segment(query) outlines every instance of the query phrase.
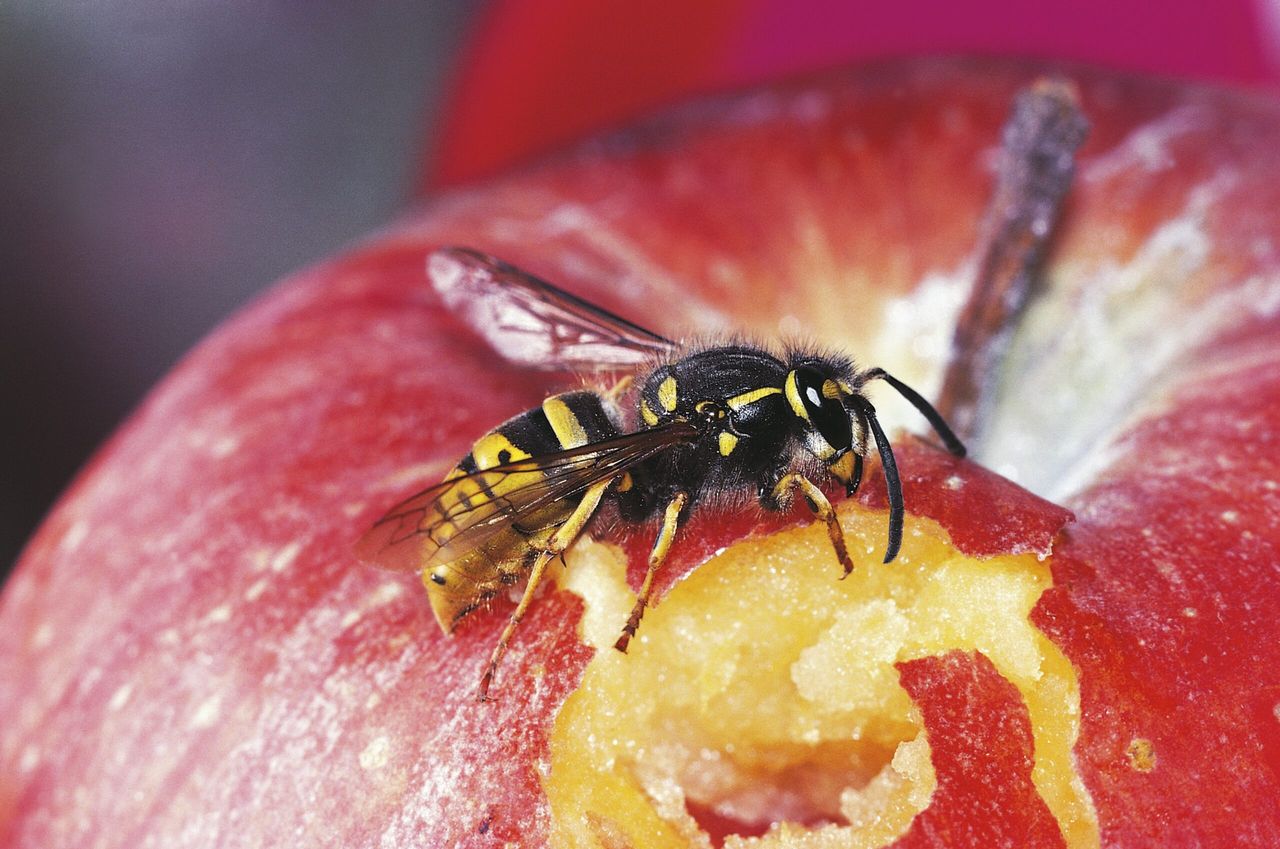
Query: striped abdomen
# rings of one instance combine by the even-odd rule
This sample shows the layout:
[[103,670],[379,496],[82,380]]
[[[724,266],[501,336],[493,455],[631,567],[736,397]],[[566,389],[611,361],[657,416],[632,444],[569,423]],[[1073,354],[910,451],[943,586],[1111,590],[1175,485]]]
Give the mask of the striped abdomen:
[[[422,575],[434,613],[443,629],[450,632],[459,619],[498,593],[505,586],[518,581],[531,560],[575,508],[574,498],[558,500],[534,511],[526,511],[476,546],[464,546],[456,558],[428,565]],[[586,390],[551,396],[539,406],[514,417],[481,438],[449,474],[447,480],[603,440],[620,432],[604,408],[599,396]],[[508,513],[503,496],[542,475],[533,467],[526,471],[474,475],[449,491],[448,498],[437,503],[442,515],[460,515],[463,510],[474,516],[474,510]],[[433,542],[443,550],[466,521],[443,520],[432,531]]]

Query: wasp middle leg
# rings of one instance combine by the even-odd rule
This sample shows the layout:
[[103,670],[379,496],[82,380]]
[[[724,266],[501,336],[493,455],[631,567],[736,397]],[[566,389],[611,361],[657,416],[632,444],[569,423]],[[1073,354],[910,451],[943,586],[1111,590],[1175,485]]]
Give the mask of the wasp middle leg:
[[681,514],[688,501],[688,494],[681,491],[675,494],[665,509],[662,526],[650,555],[646,575],[634,606],[620,636],[614,645],[618,651],[625,653],[645,611],[652,591],[654,577],[666,557],[678,528]]

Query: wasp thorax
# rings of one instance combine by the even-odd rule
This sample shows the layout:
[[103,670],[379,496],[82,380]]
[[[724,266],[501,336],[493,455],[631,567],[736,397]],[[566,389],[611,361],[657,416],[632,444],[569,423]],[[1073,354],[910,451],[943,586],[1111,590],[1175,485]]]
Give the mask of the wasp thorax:
[[785,366],[773,356],[758,349],[731,346],[700,351],[656,370],[647,378],[640,394],[640,415],[650,427],[676,420],[688,421],[714,432],[740,438],[779,435],[786,422],[782,385],[786,372]]

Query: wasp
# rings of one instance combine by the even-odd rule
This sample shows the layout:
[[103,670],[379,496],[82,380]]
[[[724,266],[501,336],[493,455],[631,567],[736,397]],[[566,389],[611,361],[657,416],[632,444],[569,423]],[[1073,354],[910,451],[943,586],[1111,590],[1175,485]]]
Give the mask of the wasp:
[[[483,671],[477,696],[484,702],[502,657],[549,564],[569,547],[605,503],[613,503],[623,523],[657,522],[658,528],[640,591],[615,648],[625,652],[648,605],[654,579],[686,518],[701,505],[756,501],[767,510],[788,509],[797,491],[825,527],[845,577],[854,569],[836,513],[815,480],[834,479],[852,496],[859,486],[870,443],[874,440],[887,486],[889,514],[885,564],[897,557],[903,533],[902,491],[893,450],[863,389],[872,381],[885,381],[924,415],[952,454],[963,457],[965,448],[941,416],[922,396],[881,368],[857,369],[849,358],[796,348],[781,355],[747,344],[687,346],[658,335],[491,256],[466,248],[448,247],[430,254],[427,275],[447,306],[508,360],[530,366],[627,375],[609,391],[578,390],[555,395],[484,434],[441,482],[396,505],[365,534],[356,548],[361,558],[395,570],[420,571],[435,617],[448,634],[464,617],[525,577],[525,588]],[[635,410],[625,413],[617,401],[634,382]]]

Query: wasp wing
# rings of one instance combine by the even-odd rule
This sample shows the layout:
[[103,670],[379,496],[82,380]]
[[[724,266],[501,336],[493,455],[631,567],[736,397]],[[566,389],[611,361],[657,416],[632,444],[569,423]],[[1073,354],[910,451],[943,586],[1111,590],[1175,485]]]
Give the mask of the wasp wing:
[[675,343],[566,292],[499,259],[468,248],[448,247],[434,251],[428,259],[428,276],[448,307],[464,320],[506,359],[524,365],[543,369],[614,370],[632,367],[672,354]]
[[416,571],[455,560],[521,520],[535,517],[542,509],[586,491],[592,485],[615,476],[672,447],[693,442],[698,433],[691,424],[680,422],[622,435],[591,444],[452,477],[396,505],[365,534],[355,547],[358,558],[396,571]]

